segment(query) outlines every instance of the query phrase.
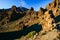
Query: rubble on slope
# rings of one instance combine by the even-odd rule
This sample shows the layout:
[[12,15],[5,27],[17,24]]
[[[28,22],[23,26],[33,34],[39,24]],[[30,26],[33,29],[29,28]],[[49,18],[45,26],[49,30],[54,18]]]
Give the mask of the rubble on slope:
[[[42,30],[35,34],[34,35],[33,37],[31,37],[29,39],[27,38],[28,40],[40,40],[41,39],[41,40],[54,40],[55,39],[58,40],[58,38],[56,38],[58,35],[59,34],[59,30],[57,30],[57,28],[59,28],[57,25],[59,24],[56,22],[56,20],[58,21],[60,21],[60,20],[58,20],[60,18],[56,19],[56,17],[60,15],[60,1],[59,0],[54,0],[53,2],[47,5],[45,9],[42,8],[40,8],[40,10],[38,12],[34,10],[32,7],[29,10],[26,10],[26,11],[21,11],[19,12],[19,11],[18,12],[16,6],[13,6],[12,9],[6,12],[5,12],[5,10],[0,11],[2,13],[0,14],[0,28],[1,29],[0,32],[12,32],[12,31],[20,31],[20,30],[23,30],[25,27],[30,28],[30,27],[35,24],[42,25]],[[4,13],[7,13],[7,14],[4,14]],[[45,35],[42,35],[42,33]],[[21,39],[22,40],[23,37]],[[6,16],[6,15],[8,15]],[[29,33],[28,34],[29,35]],[[54,36],[52,37],[52,36]],[[39,37],[41,37],[39,38]],[[36,26],[37,27],[37,26]],[[40,27],[41,27],[41,26]],[[56,29],[56,30],[55,29]],[[44,33],[43,33],[44,32]],[[25,37],[25,36],[24,36]],[[24,40],[25,40],[25,39]]]

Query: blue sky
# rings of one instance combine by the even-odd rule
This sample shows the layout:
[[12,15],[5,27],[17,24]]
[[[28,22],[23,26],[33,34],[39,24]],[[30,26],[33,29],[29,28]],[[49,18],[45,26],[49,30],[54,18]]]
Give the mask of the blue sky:
[[22,6],[28,8],[32,7],[36,10],[39,10],[41,6],[42,7],[45,8],[45,6],[49,3],[53,1],[51,0],[0,0],[0,9],[5,8],[5,9],[10,8],[11,8],[12,5],[16,5],[17,7]]

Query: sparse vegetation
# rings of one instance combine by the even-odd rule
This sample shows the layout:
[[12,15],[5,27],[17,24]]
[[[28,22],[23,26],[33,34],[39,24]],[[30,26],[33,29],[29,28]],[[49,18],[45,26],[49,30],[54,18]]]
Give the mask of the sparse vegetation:
[[24,37],[29,38],[35,35],[36,33],[37,32],[33,31],[29,33]]
[[[15,34],[17,35],[17,37],[23,36],[23,37],[27,38],[27,39],[34,36],[35,34],[38,33],[37,38],[36,39],[41,39],[41,40],[44,39],[44,40],[47,40],[47,39],[53,39],[56,40],[56,36],[57,36],[58,32],[60,32],[60,26],[59,25],[60,25],[60,8],[58,8],[58,5],[57,5],[58,4],[58,0],[56,0],[48,5],[47,6],[44,10],[43,8],[40,8],[40,10],[39,11],[36,11],[31,7],[31,9],[28,9],[23,7],[21,8],[15,6],[12,6],[12,8],[11,9],[8,9],[8,10],[7,9],[2,9],[0,10],[0,34],[1,32],[7,32],[8,33],[8,32],[12,32],[12,36],[14,37],[12,39],[15,38],[15,36],[13,36]],[[60,35],[57,37],[60,40]],[[14,32],[14,31],[17,31],[17,33]],[[35,24],[38,24],[38,25],[35,25]],[[59,31],[56,30],[59,29]],[[42,31],[42,33],[39,32]],[[54,29],[56,29],[55,31]],[[54,33],[56,33],[55,35]],[[7,34],[8,36],[9,34]],[[42,24],[40,25],[40,24]],[[55,27],[57,27],[55,28]],[[25,32],[27,32],[25,33]],[[19,35],[19,34],[21,34]],[[52,36],[50,37],[50,36]],[[39,38],[39,37],[41,37]],[[57,4],[56,3],[57,3]],[[6,10],[7,10],[7,11]],[[38,25],[39,25],[39,26]],[[32,27],[33,26],[33,27]],[[27,30],[27,31],[26,31]],[[54,31],[53,30],[54,30]],[[13,31],[13,32],[12,32]],[[24,34],[23,33],[24,33]],[[51,34],[51,35],[50,34]],[[53,35],[52,35],[53,34]],[[53,36],[54,35],[54,36]],[[35,36],[36,37],[36,36]],[[49,38],[48,38],[49,37]],[[45,38],[45,39],[44,39]]]

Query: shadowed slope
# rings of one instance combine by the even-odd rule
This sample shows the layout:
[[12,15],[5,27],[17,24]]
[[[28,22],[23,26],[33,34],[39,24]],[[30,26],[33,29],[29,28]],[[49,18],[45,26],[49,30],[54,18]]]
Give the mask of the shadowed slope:
[[22,36],[24,36],[28,34],[29,32],[36,31],[37,33],[41,31],[42,30],[42,26],[37,24],[35,24],[30,27],[24,27],[23,30],[11,32],[7,32],[3,33],[5,32],[1,33],[0,34],[0,39],[6,39],[10,40],[14,39],[19,38]]

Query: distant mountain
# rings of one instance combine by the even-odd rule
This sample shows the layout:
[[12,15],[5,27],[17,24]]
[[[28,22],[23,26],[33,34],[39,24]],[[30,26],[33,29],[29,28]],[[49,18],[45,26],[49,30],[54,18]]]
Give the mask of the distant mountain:
[[[56,25],[56,21],[55,23],[56,19],[55,16],[56,18],[59,14],[60,16],[60,11],[59,13],[60,10],[59,5],[59,1],[58,0],[54,0],[54,2],[48,4],[45,9],[41,8],[40,9],[39,11],[35,11],[32,7],[29,9],[28,9],[24,7],[16,7],[15,5],[8,9],[1,9],[0,12],[0,25],[8,24],[6,26],[10,23],[12,22],[14,25],[14,23],[19,23],[15,25],[18,25],[19,28],[19,26],[23,27],[28,25],[29,26],[33,25],[37,23],[42,25],[43,29],[43,30],[48,31],[53,29],[52,26],[55,27]],[[49,28],[48,26],[49,23]],[[48,22],[48,20],[49,20],[49,21]],[[17,21],[18,22],[16,22],[16,21]],[[47,23],[48,23],[48,24],[47,25]]]
[[[27,11],[29,9],[22,7],[16,7],[17,11]],[[13,8],[8,8],[10,9],[4,9],[7,11],[11,10]],[[2,9],[1,8],[1,10],[2,10]]]
[[5,23],[5,21],[10,21],[8,22],[14,21],[21,18],[25,15],[26,15],[26,12],[24,12],[28,10],[29,9],[22,7],[20,7],[12,6],[12,8],[6,9],[0,9],[0,23]]
[[[60,33],[60,26],[59,25],[60,25],[60,0],[55,0],[47,5],[45,9],[42,8],[40,8],[40,10],[39,11],[35,11],[34,8],[31,7],[30,9],[28,9],[24,7],[16,7],[16,6],[12,6],[11,8],[8,9],[0,9],[0,32],[7,32],[5,36],[8,35],[8,33],[11,34],[9,35],[9,38],[7,37],[5,37],[9,39],[12,38],[12,39],[15,39],[21,37],[22,39],[21,40],[30,40],[30,39],[35,40],[36,39],[36,40],[53,40],[53,39],[55,40],[56,39],[56,40],[60,40],[60,34],[59,33]],[[10,31],[11,33],[9,33]],[[17,34],[15,35],[15,34]],[[31,38],[29,39],[29,38]],[[38,6],[38,5],[37,5]],[[4,33],[5,34],[5,33]],[[0,35],[1,35],[1,34]],[[11,35],[12,34],[12,35]],[[12,35],[13,35],[13,36]],[[12,37],[11,37],[12,36]],[[3,37],[2,37],[3,38]]]

